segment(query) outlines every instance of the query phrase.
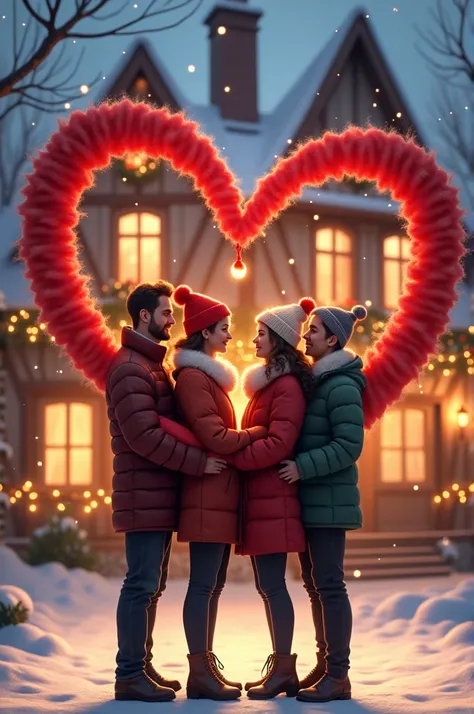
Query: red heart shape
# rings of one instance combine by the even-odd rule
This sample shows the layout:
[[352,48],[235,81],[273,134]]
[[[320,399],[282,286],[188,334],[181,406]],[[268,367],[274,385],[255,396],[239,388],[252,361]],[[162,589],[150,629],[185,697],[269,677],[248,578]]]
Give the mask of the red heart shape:
[[401,136],[376,129],[349,128],[340,135],[328,133],[321,139],[309,141],[288,158],[279,161],[273,171],[259,181],[256,192],[245,205],[234,178],[208,137],[199,132],[199,126],[180,115],[127,100],[111,105],[106,104],[81,112],[74,112],[67,123],[63,123],[33,163],[34,169],[23,192],[25,199],[19,210],[24,219],[21,252],[41,316],[58,345],[64,345],[76,368],[103,391],[109,364],[117,350],[113,335],[91,297],[87,277],[80,273],[74,229],[80,218],[77,207],[83,192],[94,185],[93,171],[107,167],[112,157],[120,157],[129,152],[146,152],[150,157],[167,159],[175,170],[190,176],[212,210],[224,235],[238,245],[247,246],[308,185],[320,185],[330,178],[341,180],[345,173],[360,179],[375,180],[380,191],[390,190],[393,198],[401,203],[401,215],[407,222],[412,248],[406,289],[380,340],[366,354],[367,389],[364,394],[365,421],[368,429],[397,398],[436,349],[436,342],[448,324],[448,314],[456,300],[455,284],[463,276],[459,261],[464,252],[460,209],[456,189],[450,185],[448,175],[438,167],[433,156]]

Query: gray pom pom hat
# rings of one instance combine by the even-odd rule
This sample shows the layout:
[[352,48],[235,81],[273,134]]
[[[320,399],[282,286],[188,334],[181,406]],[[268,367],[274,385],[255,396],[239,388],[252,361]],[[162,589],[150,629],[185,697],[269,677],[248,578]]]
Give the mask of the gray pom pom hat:
[[318,307],[311,312],[311,315],[318,315],[323,323],[336,337],[341,348],[344,348],[351,338],[353,334],[355,322],[363,320],[367,317],[367,311],[365,307],[361,305],[356,305],[349,311],[343,309],[338,307],[326,306]]

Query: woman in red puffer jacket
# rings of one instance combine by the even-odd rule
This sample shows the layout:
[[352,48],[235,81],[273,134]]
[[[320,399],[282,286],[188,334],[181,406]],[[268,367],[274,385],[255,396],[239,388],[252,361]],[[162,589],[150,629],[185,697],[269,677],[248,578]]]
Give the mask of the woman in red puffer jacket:
[[304,552],[306,545],[301,518],[297,484],[281,480],[279,476],[279,463],[291,457],[303,423],[307,400],[312,396],[313,384],[311,369],[304,356],[297,348],[301,338],[302,328],[315,304],[310,298],[305,298],[298,304],[276,307],[257,315],[256,356],[264,360],[266,364],[252,367],[245,371],[242,377],[243,390],[250,399],[243,416],[242,429],[248,429],[257,426],[268,428],[268,436],[236,452],[232,458],[234,464],[242,472],[243,488],[241,511],[241,541],[235,552],[251,556],[257,588],[264,602],[273,648],[266,677],[258,682],[247,684],[248,696],[254,699],[269,699],[284,691],[289,696],[297,696],[298,680],[296,672],[296,655],[291,653],[294,624],[294,611],[285,580],[287,554],[291,552]]

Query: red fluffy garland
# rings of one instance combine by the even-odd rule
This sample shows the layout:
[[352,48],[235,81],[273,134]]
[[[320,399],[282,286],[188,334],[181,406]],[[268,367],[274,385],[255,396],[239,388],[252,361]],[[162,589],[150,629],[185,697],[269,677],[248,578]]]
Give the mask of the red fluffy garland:
[[109,366],[116,352],[113,335],[90,295],[87,276],[81,272],[74,229],[80,217],[77,207],[83,193],[94,185],[93,171],[108,167],[111,157],[121,157],[127,152],[146,152],[150,157],[167,159],[175,170],[192,177],[227,238],[245,247],[300,194],[305,185],[320,185],[330,178],[341,180],[346,173],[360,180],[375,180],[380,191],[390,190],[395,201],[401,202],[401,214],[408,224],[413,256],[408,267],[408,282],[398,310],[391,318],[383,335],[366,356],[367,389],[364,394],[365,421],[368,428],[382,415],[386,407],[398,399],[404,387],[415,377],[448,324],[448,314],[456,300],[455,284],[463,276],[459,261],[464,251],[457,190],[450,185],[447,174],[437,166],[433,156],[396,134],[374,129],[351,128],[339,135],[328,133],[322,139],[309,141],[288,158],[280,160],[271,173],[259,181],[256,192],[245,205],[231,173],[208,137],[200,133],[198,125],[177,114],[125,100],[72,114],[33,162],[34,173],[29,176],[20,212],[24,219],[21,252],[42,318],[59,345],[65,346],[76,368],[103,391]]

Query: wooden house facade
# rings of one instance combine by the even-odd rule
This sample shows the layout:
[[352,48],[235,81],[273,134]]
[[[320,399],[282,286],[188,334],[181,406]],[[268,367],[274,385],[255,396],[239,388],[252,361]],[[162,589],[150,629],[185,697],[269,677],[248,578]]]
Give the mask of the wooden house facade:
[[[226,302],[235,312],[234,344],[242,363],[250,359],[254,315],[268,305],[294,301],[309,293],[321,304],[365,303],[370,306],[370,330],[375,333],[398,303],[411,247],[389,196],[380,196],[372,185],[350,181],[310,189],[243,255],[249,271],[244,281],[233,280],[228,271],[235,257],[232,245],[224,239],[191,184],[163,163],[131,155],[98,175],[94,186],[83,198],[78,237],[84,269],[90,274],[92,291],[106,308],[126,283],[165,278],[176,284],[183,282]],[[259,112],[256,55],[260,13],[238,0],[216,5],[205,21],[209,28],[211,98],[208,106],[189,106],[150,46],[137,44],[109,87],[106,98],[128,96],[185,111],[211,135],[241,182],[243,193],[250,195],[259,176],[269,170],[274,161],[303,139],[320,136],[327,130],[342,131],[349,123],[410,131],[423,144],[422,136],[363,13],[352,15],[270,115]],[[461,290],[461,305],[453,313],[453,339],[438,360],[368,434],[359,466],[366,535],[371,538],[473,528],[468,487],[474,481],[472,444],[474,348],[474,327],[469,331],[469,286],[467,278]],[[3,360],[6,373],[6,426],[13,453],[10,467],[14,486],[32,482],[23,497],[36,488],[37,493],[56,492],[57,503],[72,490],[84,492],[85,507],[97,511],[93,527],[98,537],[111,533],[109,508],[101,508],[111,489],[111,458],[104,398],[87,387],[53,343],[30,337],[41,336],[41,325],[22,342],[17,333],[34,306],[19,265],[9,265],[0,275],[10,274],[5,291],[7,330]],[[13,525],[18,533],[24,528],[17,517]],[[453,499],[467,509],[452,508]],[[30,516],[40,518],[39,509]]]

